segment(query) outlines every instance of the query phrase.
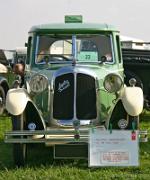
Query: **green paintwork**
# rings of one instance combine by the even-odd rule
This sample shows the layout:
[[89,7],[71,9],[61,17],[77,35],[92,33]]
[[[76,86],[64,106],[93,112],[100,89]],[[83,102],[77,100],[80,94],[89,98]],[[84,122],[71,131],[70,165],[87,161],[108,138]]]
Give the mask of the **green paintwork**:
[[119,32],[114,26],[106,24],[99,24],[91,23],[93,24],[87,23],[63,23],[61,24],[46,24],[42,25],[34,26],[30,29],[29,33],[73,33],[71,32],[80,33],[97,33],[95,32],[99,33],[100,31],[103,32],[113,32],[111,31]]

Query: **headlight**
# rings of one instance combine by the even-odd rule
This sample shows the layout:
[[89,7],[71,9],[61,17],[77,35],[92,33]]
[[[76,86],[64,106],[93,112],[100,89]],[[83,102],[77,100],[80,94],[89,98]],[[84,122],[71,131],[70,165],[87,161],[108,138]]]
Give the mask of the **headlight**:
[[116,92],[120,90],[123,84],[123,80],[122,79],[119,75],[112,73],[110,74],[109,74],[105,77],[104,82],[104,88],[110,93]]
[[40,93],[44,91],[48,86],[48,80],[44,75],[40,74],[37,74],[33,76],[30,81],[29,84],[31,91],[35,93]]

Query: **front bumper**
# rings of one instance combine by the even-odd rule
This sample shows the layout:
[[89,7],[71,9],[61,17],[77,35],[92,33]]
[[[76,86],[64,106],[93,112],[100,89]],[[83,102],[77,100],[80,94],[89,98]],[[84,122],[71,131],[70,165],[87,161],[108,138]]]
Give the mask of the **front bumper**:
[[[31,131],[27,130],[17,131],[10,131],[5,133],[5,143],[44,143],[48,146],[52,146],[58,144],[77,143],[88,143],[89,135],[89,128],[91,128],[93,127],[90,127],[86,128],[80,128],[79,131],[79,139],[77,139],[75,138],[76,132],[74,128],[62,128],[64,129],[56,128],[50,128],[46,130],[39,130]],[[148,135],[147,131],[139,131],[139,138],[140,142],[147,142],[148,140]],[[103,130],[105,130],[105,128],[106,127],[102,126],[97,127],[100,128]],[[97,128],[96,126],[95,128]]]
[[46,130],[38,130],[32,131],[26,130],[20,131],[10,131],[5,133],[5,142],[8,143],[44,143],[48,145],[62,144],[66,143],[79,142],[88,142],[89,130],[89,128],[82,128],[79,130],[79,134],[80,138],[78,140],[73,136],[75,136],[75,132],[74,128],[65,128],[61,129],[57,128],[50,128]]

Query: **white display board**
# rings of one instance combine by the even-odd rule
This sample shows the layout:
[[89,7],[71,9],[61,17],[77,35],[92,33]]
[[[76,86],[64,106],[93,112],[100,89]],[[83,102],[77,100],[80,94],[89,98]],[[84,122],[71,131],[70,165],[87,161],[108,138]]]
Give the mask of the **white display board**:
[[88,156],[89,163],[89,167],[108,166],[138,166],[139,164],[139,144],[138,131],[131,132],[133,131],[129,130],[114,130],[111,132],[108,130],[103,130],[99,128],[92,129],[92,127],[89,131],[89,158]]

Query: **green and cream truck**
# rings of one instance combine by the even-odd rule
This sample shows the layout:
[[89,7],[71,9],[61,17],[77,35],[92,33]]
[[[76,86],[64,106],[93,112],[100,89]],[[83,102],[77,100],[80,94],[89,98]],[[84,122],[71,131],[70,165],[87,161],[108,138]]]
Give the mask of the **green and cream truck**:
[[66,16],[65,23],[59,24],[49,24],[34,26],[30,29],[29,34],[27,48],[27,59],[25,65],[25,71],[19,63],[15,69],[17,74],[23,75],[23,85],[17,80],[15,88],[8,91],[6,99],[6,105],[7,111],[12,115],[12,131],[5,134],[5,143],[13,143],[13,154],[15,164],[19,166],[25,163],[27,155],[27,145],[30,143],[42,143],[53,148],[54,159],[65,158],[87,158],[88,154],[88,144],[89,128],[94,127],[101,127],[105,129],[116,129],[127,130],[138,129],[139,121],[139,116],[143,108],[143,92],[140,87],[136,87],[136,83],[135,79],[130,79],[130,86],[124,85],[124,73],[119,31],[113,26],[106,24],[93,24],[81,22],[81,16]]

